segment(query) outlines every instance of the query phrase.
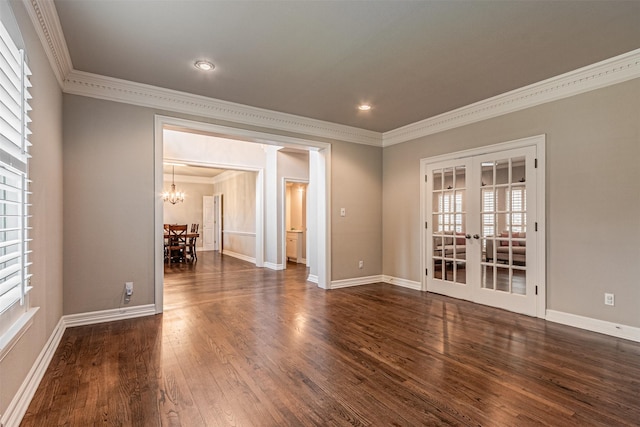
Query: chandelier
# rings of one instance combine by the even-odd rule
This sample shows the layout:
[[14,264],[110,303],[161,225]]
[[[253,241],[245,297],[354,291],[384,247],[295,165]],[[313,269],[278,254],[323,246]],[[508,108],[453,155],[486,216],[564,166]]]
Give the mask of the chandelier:
[[175,180],[175,166],[172,166],[172,179],[171,190],[163,192],[162,197],[164,202],[170,202],[171,204],[175,204],[179,202],[184,202],[185,193],[181,191],[176,191]]

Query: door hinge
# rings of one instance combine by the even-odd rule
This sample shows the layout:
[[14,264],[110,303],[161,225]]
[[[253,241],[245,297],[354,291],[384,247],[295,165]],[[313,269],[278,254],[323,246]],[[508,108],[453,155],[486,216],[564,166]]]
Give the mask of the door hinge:
[[538,295],[538,287],[536,284],[535,289],[535,295]]
[[534,160],[534,168],[538,168],[538,160],[536,157]]
[[428,269],[425,269],[425,275],[428,276]]
[[425,183],[428,182],[428,175],[425,175]]
[[534,229],[537,233],[538,229],[538,224],[539,223],[535,222],[535,229]]
[[429,228],[428,227],[428,223],[429,222],[425,221],[425,229]]

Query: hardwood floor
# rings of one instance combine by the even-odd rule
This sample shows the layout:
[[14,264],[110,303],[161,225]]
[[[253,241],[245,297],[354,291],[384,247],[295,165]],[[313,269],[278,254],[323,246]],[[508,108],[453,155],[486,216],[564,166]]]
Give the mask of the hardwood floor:
[[306,269],[294,266],[282,272],[254,268],[244,261],[203,252],[195,265],[175,265],[165,270],[165,313],[161,315],[68,329],[25,415],[22,426],[341,426],[345,425],[412,426],[427,425],[498,426],[550,425],[555,426],[605,426],[640,425],[640,344],[436,295],[380,284],[325,291],[305,281]]

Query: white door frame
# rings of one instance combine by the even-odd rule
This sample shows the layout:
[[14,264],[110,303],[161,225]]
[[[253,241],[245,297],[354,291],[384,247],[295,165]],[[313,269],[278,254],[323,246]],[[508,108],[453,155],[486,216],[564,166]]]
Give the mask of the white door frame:
[[[220,202],[222,197],[222,193],[215,193],[211,195],[203,195],[203,219],[202,223],[203,227],[200,233],[202,237],[203,246],[202,247],[202,251],[220,251],[221,231],[220,221],[221,215]],[[206,225],[204,211],[205,199],[211,198],[212,203],[213,227],[212,225],[213,240],[208,246],[207,244],[205,235]]]
[[[156,115],[154,119],[154,192],[155,196],[154,217],[155,254],[154,259],[154,281],[155,285],[154,300],[156,313],[161,313],[163,308],[164,273],[163,239],[163,202],[161,196],[163,188],[163,153],[164,149],[163,130],[168,127],[206,132],[213,135],[234,139],[268,145],[276,145],[307,149],[317,154],[318,164],[317,198],[318,200],[317,249],[314,253],[317,261],[317,283],[319,287],[326,289],[330,288],[331,278],[331,170],[331,144],[327,143],[237,128],[206,123],[166,116]],[[256,248],[260,248],[263,264],[264,244],[263,235],[264,215],[259,223],[260,229],[256,229]],[[260,189],[264,189],[264,172],[258,173],[257,184]],[[257,197],[257,203],[261,206],[260,210],[264,212],[264,199],[261,192]],[[265,224],[276,228],[277,224]],[[256,252],[256,264],[258,264],[258,252]],[[233,169],[239,169],[234,164]]]
[[421,289],[427,292],[426,259],[426,253],[425,224],[430,221],[429,214],[426,210],[426,203],[425,194],[427,185],[424,178],[429,164],[459,159],[513,149],[532,146],[536,146],[536,161],[537,165],[536,182],[537,189],[536,198],[537,238],[536,256],[538,264],[534,267],[537,279],[536,317],[545,318],[546,314],[546,237],[545,176],[545,152],[546,134],[534,136],[520,139],[458,152],[421,159],[420,164],[420,222],[419,226],[421,239],[420,249],[421,271]]
[[[202,226],[200,230],[200,233],[202,245],[201,251],[211,251],[216,249],[215,237],[210,242],[207,238],[208,234],[207,222],[207,208],[208,202],[211,202],[211,216],[213,216],[213,224],[215,225],[215,221],[214,196],[210,195],[203,195],[202,197],[203,213]],[[214,229],[210,232],[214,233],[215,231],[214,225],[210,226]]]
[[222,242],[223,235],[222,234],[222,229],[223,225],[222,222],[223,201],[223,197],[222,193],[214,193],[212,197],[214,201],[214,232],[215,236],[214,243],[214,251],[222,252],[223,245]]

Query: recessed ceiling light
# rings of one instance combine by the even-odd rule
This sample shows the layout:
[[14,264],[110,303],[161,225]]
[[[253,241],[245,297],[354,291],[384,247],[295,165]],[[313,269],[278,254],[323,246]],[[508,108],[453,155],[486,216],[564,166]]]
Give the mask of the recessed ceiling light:
[[211,71],[215,68],[214,64],[208,61],[204,60],[199,60],[195,62],[194,66],[198,69],[204,71]]
[[358,109],[362,111],[368,111],[372,109],[371,105],[367,104],[362,104],[358,106]]

